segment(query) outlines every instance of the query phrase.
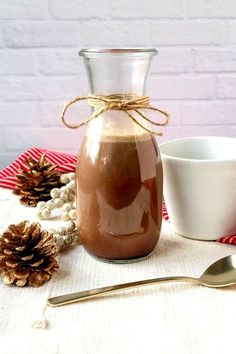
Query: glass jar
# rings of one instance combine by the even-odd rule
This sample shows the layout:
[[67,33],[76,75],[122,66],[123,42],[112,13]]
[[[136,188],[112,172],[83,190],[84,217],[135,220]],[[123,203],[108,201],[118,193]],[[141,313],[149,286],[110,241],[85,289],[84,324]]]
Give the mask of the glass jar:
[[[122,263],[130,262],[141,259],[149,255],[154,249],[159,239],[162,219],[163,177],[161,158],[154,135],[146,131],[127,116],[125,112],[118,110],[106,111],[88,123],[79,155],[76,176],[77,200],[77,220],[81,243],[90,254],[101,260]],[[140,95],[144,94],[147,75],[151,60],[157,52],[154,48],[129,49],[85,49],[80,51],[86,66],[92,95],[126,94],[131,93]],[[148,128],[147,122],[142,120],[142,125]],[[136,113],[130,112],[138,119]]]

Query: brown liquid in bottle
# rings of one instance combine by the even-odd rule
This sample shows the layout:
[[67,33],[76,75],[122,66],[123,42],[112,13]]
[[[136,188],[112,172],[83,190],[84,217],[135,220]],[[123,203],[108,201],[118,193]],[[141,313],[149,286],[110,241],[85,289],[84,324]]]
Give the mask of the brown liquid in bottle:
[[109,260],[126,260],[140,258],[146,256],[153,251],[159,238],[162,218],[162,187],[163,179],[161,159],[156,142],[148,133],[138,136],[126,136],[122,137],[110,136],[103,136],[100,142],[96,142],[88,138],[84,141],[79,158],[77,172],[78,220],[81,242],[89,253],[97,257]]

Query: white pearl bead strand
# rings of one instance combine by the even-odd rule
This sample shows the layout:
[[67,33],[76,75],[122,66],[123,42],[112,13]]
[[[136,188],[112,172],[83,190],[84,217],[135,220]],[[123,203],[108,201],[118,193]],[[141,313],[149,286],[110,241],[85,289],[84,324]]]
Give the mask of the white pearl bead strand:
[[69,247],[79,244],[79,237],[75,222],[74,221],[70,221],[63,227],[57,228],[56,230],[54,229],[48,231],[53,235],[57,248],[58,252],[62,252],[68,248]]
[[67,221],[76,219],[76,207],[75,184],[75,172],[71,172],[66,174],[62,174],[60,178],[61,183],[65,185],[60,188],[53,188],[50,193],[51,199],[46,202],[40,201],[37,205],[37,215],[39,219],[50,219],[53,217],[52,212],[56,208],[61,210],[61,216],[63,220]]

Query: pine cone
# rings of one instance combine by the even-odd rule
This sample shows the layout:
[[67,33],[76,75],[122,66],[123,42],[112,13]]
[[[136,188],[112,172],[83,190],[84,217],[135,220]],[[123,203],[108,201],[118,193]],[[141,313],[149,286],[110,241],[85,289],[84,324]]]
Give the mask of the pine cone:
[[58,251],[52,234],[49,234],[46,230],[42,230],[39,223],[35,223],[29,224],[28,221],[24,221],[15,225],[10,225],[7,231],[5,231],[0,239],[0,273],[5,284],[15,284],[18,286],[23,286],[27,285],[35,287],[38,287],[50,279],[52,274],[59,268],[57,261],[54,257]]
[[59,187],[59,189],[62,185],[60,179],[61,173],[57,170],[57,166],[50,163],[46,161],[46,156],[47,155],[43,154],[38,161],[34,160],[31,156],[25,162],[26,167],[21,169],[21,174],[17,175],[17,180],[15,189],[14,194],[20,195],[20,202],[27,205],[32,206],[36,206],[39,201],[46,201],[50,199],[50,192],[52,188]]

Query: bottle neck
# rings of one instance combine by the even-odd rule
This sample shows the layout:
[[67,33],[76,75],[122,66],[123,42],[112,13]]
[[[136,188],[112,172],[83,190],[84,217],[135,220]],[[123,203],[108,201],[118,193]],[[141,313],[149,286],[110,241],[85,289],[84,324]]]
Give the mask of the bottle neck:
[[[80,51],[80,55],[83,57],[86,67],[88,75],[90,87],[90,93],[94,95],[130,94],[144,95],[145,91],[146,81],[151,61],[153,57],[157,52],[155,48],[122,48],[118,49],[85,49]],[[94,141],[102,135],[112,136],[114,135],[119,136],[142,135],[147,133],[125,113],[119,110],[111,110],[103,113],[91,121],[87,126],[86,135]],[[148,129],[148,122],[143,120],[142,124]],[[140,115],[136,114],[136,120],[140,119]]]
[[84,57],[84,59],[88,75],[91,94],[104,95],[122,93],[133,93],[142,95],[145,93],[146,81],[152,56],[133,57],[126,54],[119,56],[110,55],[102,56],[98,54],[97,57],[93,58]]

